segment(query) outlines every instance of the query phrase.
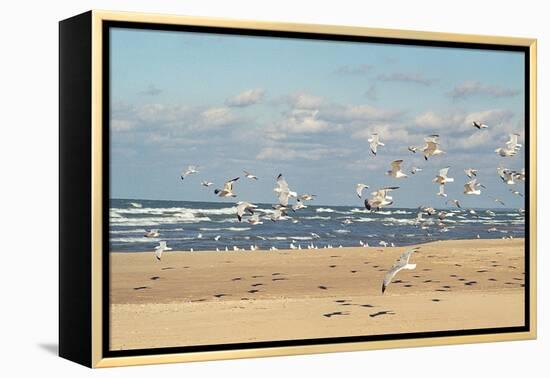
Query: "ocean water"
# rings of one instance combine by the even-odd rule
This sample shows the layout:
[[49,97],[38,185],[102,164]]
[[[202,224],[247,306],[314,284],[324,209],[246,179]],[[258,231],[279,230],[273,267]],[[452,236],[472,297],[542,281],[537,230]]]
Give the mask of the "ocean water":
[[[288,249],[291,243],[304,249],[311,243],[320,248],[327,246],[359,246],[361,241],[377,247],[381,240],[399,246],[409,245],[438,240],[483,238],[524,237],[525,229],[524,225],[525,217],[515,209],[490,209],[495,215],[488,214],[486,209],[475,209],[476,215],[469,214],[467,209],[441,209],[454,214],[444,219],[444,225],[439,225],[437,217],[425,218],[434,221],[421,227],[417,219],[418,209],[395,208],[389,207],[377,212],[371,212],[362,207],[344,206],[317,206],[314,201],[307,202],[308,207],[288,214],[291,219],[273,222],[269,218],[273,212],[270,204],[259,204],[256,210],[264,224],[252,225],[247,222],[248,216],[244,217],[242,222],[237,221],[234,203],[111,199],[110,204],[110,250],[116,252],[131,252],[152,251],[160,239],[165,241],[174,250],[194,251],[239,248],[249,249],[253,245],[265,250],[273,246],[279,249]],[[160,238],[144,238],[145,231],[158,228]]]

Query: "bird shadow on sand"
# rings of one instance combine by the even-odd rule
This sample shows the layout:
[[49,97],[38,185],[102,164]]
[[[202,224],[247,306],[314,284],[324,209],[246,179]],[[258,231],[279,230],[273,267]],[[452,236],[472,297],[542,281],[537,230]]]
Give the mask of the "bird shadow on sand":
[[381,311],[371,314],[368,315],[373,318],[376,317],[384,315],[395,315],[395,313],[393,311],[389,310],[385,311]]
[[333,316],[346,316],[350,314],[347,312],[337,311],[335,312],[323,314],[324,317],[331,318]]

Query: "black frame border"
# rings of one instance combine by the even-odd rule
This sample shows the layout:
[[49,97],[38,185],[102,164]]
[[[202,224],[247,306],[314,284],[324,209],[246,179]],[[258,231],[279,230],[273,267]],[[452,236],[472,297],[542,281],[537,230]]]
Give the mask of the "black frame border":
[[[530,164],[530,109],[531,95],[530,69],[531,59],[529,46],[525,46],[425,40],[398,38],[327,34],[323,33],[279,31],[222,27],[166,24],[124,21],[102,21],[102,64],[103,68],[102,87],[102,141],[103,145],[102,168],[103,178],[102,215],[103,240],[101,241],[103,258],[102,269],[102,358],[183,353],[241,350],[263,348],[312,346],[323,344],[328,345],[375,341],[421,339],[443,337],[464,336],[527,332],[531,331],[530,316],[530,299],[531,287],[530,264],[530,189],[531,185]],[[152,348],[114,351],[109,349],[110,333],[110,311],[109,221],[110,167],[110,34],[110,28],[140,29],[145,30],[191,32],[198,33],[315,40],[387,44],[432,47],[458,48],[499,51],[524,52],[524,81],[525,85],[524,126],[526,180],[525,185],[525,248],[524,326],[407,333],[289,340],[268,341],[244,343],[218,344]]]

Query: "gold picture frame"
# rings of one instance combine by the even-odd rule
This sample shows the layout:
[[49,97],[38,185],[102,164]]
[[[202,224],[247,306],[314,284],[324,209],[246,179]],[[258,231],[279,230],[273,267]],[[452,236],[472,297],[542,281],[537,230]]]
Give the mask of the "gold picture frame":
[[[60,244],[60,356],[90,367],[105,367],[274,356],[410,347],[535,339],[537,334],[536,244],[537,236],[537,153],[536,138],[537,90],[536,39],[413,31],[343,26],[265,22],[182,16],[93,10],[60,23],[60,149],[61,179],[60,210],[61,233]],[[104,233],[105,165],[103,151],[106,147],[102,126],[107,116],[103,111],[104,97],[104,49],[105,25],[110,22],[206,27],[272,32],[309,33],[323,35],[363,37],[409,41],[430,41],[443,43],[511,46],[525,48],[528,60],[527,97],[529,102],[527,115],[529,138],[524,141],[529,146],[528,161],[529,202],[528,207],[528,251],[527,256],[528,282],[526,296],[528,300],[528,329],[518,332],[457,335],[453,336],[412,338],[340,343],[265,347],[225,350],[118,356],[107,356],[104,352],[106,334],[104,313],[105,299],[103,284],[107,273],[104,269]],[[80,173],[78,184],[74,185],[76,170],[82,168],[71,165],[70,155],[84,156],[90,164],[90,169]],[[84,214],[69,215],[76,201],[83,201]],[[75,137],[88,148],[74,150]],[[79,222],[70,216],[87,217],[86,221]],[[75,63],[80,64],[80,72],[68,66]],[[81,124],[76,127],[75,122],[86,122],[90,127]],[[86,346],[78,349],[79,342]],[[75,107],[82,111],[74,112]]]

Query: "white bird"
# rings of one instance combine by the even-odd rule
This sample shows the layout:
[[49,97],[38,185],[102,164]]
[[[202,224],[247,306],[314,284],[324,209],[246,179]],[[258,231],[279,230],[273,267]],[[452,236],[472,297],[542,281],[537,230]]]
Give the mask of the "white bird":
[[158,229],[151,229],[151,230],[146,232],[144,235],[144,237],[151,238],[156,238],[160,236],[160,232],[159,234]]
[[497,148],[495,151],[499,156],[504,157],[511,157],[515,155],[516,155],[517,151],[508,149],[509,148]]
[[161,257],[164,251],[168,251],[173,249],[168,247],[166,241],[160,241],[158,246],[155,247],[155,251],[154,252],[157,259],[157,260],[161,260]]
[[447,197],[447,195],[444,190],[444,187],[446,187],[442,184],[439,185],[439,190],[437,194],[439,196],[443,197]]
[[475,178],[474,180],[468,181],[464,186],[464,194],[469,195],[480,195],[481,193],[482,192],[478,189],[477,188],[477,181]]
[[502,206],[506,206],[504,202],[498,198],[491,197],[494,201],[495,202],[501,204]]
[[399,189],[399,187],[384,187],[375,192],[371,193],[374,197],[365,201],[365,207],[369,210],[374,209],[378,210],[383,207],[391,205],[393,202],[393,198],[387,194],[394,190]]
[[245,177],[246,177],[250,179],[258,180],[258,177],[245,170],[243,171],[245,175]]
[[426,144],[422,150],[423,151],[425,160],[428,160],[428,157],[435,156],[442,154],[446,153],[445,152],[439,148],[439,143],[437,139],[440,136],[436,135],[432,135],[424,139],[426,143]]
[[390,176],[398,179],[400,178],[404,178],[408,177],[407,175],[402,172],[401,167],[403,160],[396,160],[391,162],[391,170],[387,171],[387,173],[386,174]]
[[447,168],[440,169],[439,173],[433,180],[433,182],[435,182],[441,185],[444,185],[451,182],[454,182],[454,178],[452,178],[448,177],[448,172],[450,168],[451,167],[445,167]]
[[506,143],[507,148],[510,150],[518,151],[522,146],[522,145],[518,143],[518,140],[519,134],[513,133],[515,134],[509,134],[509,138],[510,138]]
[[217,241],[221,238],[221,235],[218,235],[214,237],[214,240]]
[[198,239],[202,239],[203,236],[202,233],[198,233],[197,236]]
[[509,185],[514,185],[515,183],[514,179],[516,178],[515,172],[503,167],[498,167],[497,169],[497,173],[498,173],[503,182]]
[[282,175],[283,174],[279,174],[277,177],[277,187],[273,189],[277,194],[278,200],[280,205],[287,207],[290,196],[295,198],[297,197],[297,193],[289,189],[289,185],[288,184]]
[[521,197],[525,196],[520,192],[516,190],[510,189],[510,192]]
[[207,187],[211,186],[214,183],[207,181],[202,181],[201,184],[202,186]]
[[483,122],[477,121],[473,121],[472,124],[472,126],[478,129],[483,129],[488,128],[488,125],[481,123]]
[[186,177],[192,174],[195,174],[199,172],[197,168],[198,168],[197,166],[193,165],[189,165],[186,170],[182,171],[182,172],[180,176],[182,180]]
[[142,204],[134,202],[130,202],[130,206],[136,208],[142,208]]
[[416,153],[418,151],[418,147],[414,146],[408,146],[408,150],[413,153]]
[[298,248],[291,242],[290,245],[290,249],[295,250]]
[[302,201],[309,201],[313,200],[316,195],[312,194],[304,194],[299,197],[299,199]]
[[223,189],[216,189],[215,188],[214,193],[220,197],[236,197],[236,196],[233,192],[233,184],[240,178],[238,177],[235,178],[230,180],[224,183],[224,185]]
[[251,216],[248,220],[248,224],[249,223],[253,225],[263,224],[262,220],[261,222],[258,215],[253,215],[255,216]]
[[342,222],[344,225],[348,225],[353,223],[353,221],[351,219],[347,218]]
[[295,211],[301,209],[307,208],[307,206],[303,204],[303,202],[299,199],[297,199],[296,204],[292,205],[292,210]]
[[237,207],[236,205],[237,211],[237,218],[240,223],[245,212],[245,211],[251,214],[252,216],[254,213],[254,209],[258,207],[258,206],[248,202],[242,201],[238,202],[237,203]]
[[377,154],[377,147],[380,146],[385,146],[385,144],[381,142],[380,143],[379,135],[375,133],[371,135],[371,136],[368,140],[370,147],[371,152],[376,156]]
[[419,168],[415,166],[414,165],[411,169],[411,174],[413,174],[413,175],[417,173],[422,171],[424,169],[420,168]]
[[276,209],[272,215],[270,219],[275,222],[275,221],[287,219],[286,217],[286,213],[282,210],[278,209]]
[[389,244],[385,241],[380,241],[379,244],[380,245],[384,247],[387,247],[388,245]]
[[461,206],[459,200],[453,199],[451,200],[445,201],[448,203],[450,202],[454,204],[457,208],[461,208]]
[[490,216],[495,216],[496,214],[492,211],[490,210],[486,210],[485,213]]
[[464,171],[467,177],[469,178],[473,178],[473,176],[477,176],[477,174],[478,170],[471,168],[466,168],[468,169],[464,169]]
[[382,285],[382,293],[384,293],[387,287],[398,272],[404,269],[408,270],[412,270],[416,268],[416,264],[409,264],[410,257],[416,250],[410,250],[402,253],[399,258],[397,262],[391,267],[389,271],[385,274]]
[[362,192],[364,189],[368,189],[369,187],[368,185],[360,183],[356,184],[356,192],[359,198],[363,197],[362,196]]

